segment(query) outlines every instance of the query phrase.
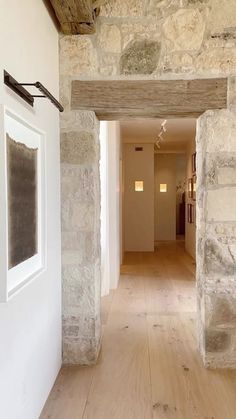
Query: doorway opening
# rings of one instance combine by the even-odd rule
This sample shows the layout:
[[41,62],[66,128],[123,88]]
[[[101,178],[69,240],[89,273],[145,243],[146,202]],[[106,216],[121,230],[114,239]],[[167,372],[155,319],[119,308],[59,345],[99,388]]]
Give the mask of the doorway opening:
[[[102,210],[101,224],[102,238],[102,296],[108,295],[111,289],[116,289],[119,283],[119,275],[121,271],[121,286],[125,286],[125,279],[132,274],[134,289],[135,285],[135,278],[141,274],[150,279],[154,288],[163,281],[162,286],[168,290],[174,284],[170,295],[166,294],[167,300],[171,299],[177,302],[172,306],[175,313],[181,312],[184,308],[195,315],[196,311],[195,271],[196,261],[196,157],[196,118],[154,119],[126,119],[119,122],[101,122],[101,176]],[[160,143],[157,142],[162,128],[164,122],[165,129]],[[157,292],[156,297],[157,305],[160,297]],[[181,290],[182,284],[188,285]]]
[[[99,372],[95,374],[95,383],[88,412],[92,412],[92,408],[104,409],[96,404],[95,392],[102,401],[102,391],[110,395],[115,387],[124,398],[131,388],[140,388],[137,405],[132,403],[132,413],[136,417],[152,417],[152,406],[157,405],[159,409],[165,409],[168,401],[168,411],[173,414],[182,408],[178,393],[178,385],[173,393],[173,374],[184,389],[187,371],[202,368],[200,357],[196,356],[196,307],[195,260],[185,249],[185,234],[180,235],[178,205],[183,204],[185,215],[189,204],[194,205],[196,197],[188,192],[188,179],[196,174],[196,168],[192,167],[193,156],[196,152],[195,145],[196,119],[168,120],[167,127],[168,137],[165,136],[160,149],[156,149],[155,144],[163,119],[129,120],[119,122],[101,122],[101,169],[102,209],[102,308],[103,342]],[[188,229],[192,227],[195,233],[196,223],[186,219],[184,214],[183,229],[188,233]],[[106,379],[106,374],[113,367],[113,383]],[[190,379],[191,391],[194,391],[195,381]],[[120,275],[113,269],[121,264]],[[194,242],[192,247],[195,248],[195,234],[191,237]],[[110,269],[110,283],[107,273]],[[100,383],[104,385],[100,391]],[[112,250],[113,256],[108,256]]]
[[[100,204],[98,128],[96,117],[101,121],[119,121],[127,119],[148,118],[170,119],[175,118],[197,118],[211,108],[211,111],[202,116],[199,122],[198,160],[200,173],[200,198],[207,196],[207,202],[197,201],[198,207],[199,235],[198,239],[204,246],[198,246],[197,270],[198,274],[198,317],[200,325],[199,330],[199,346],[205,362],[206,356],[213,365],[215,359],[207,349],[211,348],[211,337],[219,334],[223,338],[221,331],[210,330],[208,335],[207,322],[205,318],[207,304],[209,311],[212,305],[206,297],[208,288],[201,287],[205,284],[206,272],[214,274],[215,266],[207,263],[206,255],[215,251],[220,245],[218,238],[212,239],[212,235],[217,235],[219,230],[212,232],[210,223],[212,219],[219,220],[221,215],[218,209],[214,204],[214,195],[219,200],[220,191],[213,190],[206,177],[206,170],[211,170],[211,160],[206,164],[206,150],[211,151],[213,160],[218,158],[213,152],[220,150],[219,141],[219,132],[226,126],[225,122],[232,119],[230,111],[225,110],[227,106],[227,79],[161,80],[71,80],[71,111],[82,111],[83,119],[88,117],[94,119],[93,125],[89,124],[88,132],[81,132],[81,128],[73,135],[74,143],[82,136],[80,140],[82,145],[88,145],[84,138],[89,138],[90,147],[83,152],[83,158],[77,160],[75,165],[84,170],[84,162],[88,162],[92,181],[92,198],[89,202],[92,216],[88,226],[88,231],[81,231],[81,236],[85,238],[90,234],[90,253],[95,259],[86,256],[83,261],[83,272],[75,278],[65,269],[65,280],[79,291],[83,286],[85,298],[91,302],[84,312],[82,304],[74,307],[72,299],[65,298],[64,313],[73,312],[73,323],[78,321],[84,325],[79,331],[76,340],[69,334],[71,321],[70,315],[65,318],[63,340],[64,346],[63,355],[67,362],[91,362],[96,360],[100,349],[101,335],[100,310]],[[147,186],[142,179],[135,179],[135,194],[144,195]],[[73,156],[73,143],[65,137],[66,150]],[[78,235],[73,243],[73,249],[80,245],[81,240]],[[188,207],[189,220],[193,218],[193,204]],[[92,319],[93,325],[88,332],[87,328],[88,318]],[[80,353],[80,343],[84,341],[86,335],[86,346]],[[77,188],[84,194],[84,183],[79,183]],[[66,177],[66,184],[75,181],[72,173],[68,181]],[[231,214],[227,208],[226,220],[231,219]],[[164,182],[159,182],[165,190],[168,185]],[[91,273],[89,282],[86,275],[87,271]],[[73,231],[73,225],[69,224],[69,230]],[[71,212],[64,213],[66,219]],[[139,216],[140,228],[143,220]],[[72,201],[73,209],[78,209]],[[213,134],[208,136],[210,128]],[[76,268],[80,269],[78,261]],[[231,149],[231,142],[227,147]],[[136,209],[131,215],[136,214]],[[212,135],[216,142],[212,141]],[[67,296],[67,288],[64,294]],[[113,192],[117,190],[114,186]]]

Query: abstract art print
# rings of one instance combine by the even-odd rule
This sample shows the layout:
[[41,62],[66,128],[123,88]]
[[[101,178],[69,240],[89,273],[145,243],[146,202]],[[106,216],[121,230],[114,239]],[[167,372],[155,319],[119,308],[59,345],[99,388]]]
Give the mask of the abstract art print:
[[37,224],[38,215],[37,202],[37,159],[38,149],[29,148],[24,144],[14,140],[6,133],[7,149],[7,153],[8,207],[8,268],[10,269],[37,254],[38,249]]
[[0,240],[2,248],[0,244],[0,301],[5,301],[30,280],[40,273],[45,266],[45,160],[44,151],[45,135],[39,130],[26,122],[9,110],[1,106],[1,133],[0,152],[0,202],[1,206],[0,213]]

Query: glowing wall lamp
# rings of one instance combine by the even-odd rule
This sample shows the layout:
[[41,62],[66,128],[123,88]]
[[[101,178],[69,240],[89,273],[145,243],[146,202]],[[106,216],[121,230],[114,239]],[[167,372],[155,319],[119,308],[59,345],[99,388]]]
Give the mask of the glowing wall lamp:
[[142,192],[144,189],[144,182],[142,181],[135,181],[135,191],[138,192]]
[[166,193],[167,191],[167,184],[160,184],[160,192],[162,193]]

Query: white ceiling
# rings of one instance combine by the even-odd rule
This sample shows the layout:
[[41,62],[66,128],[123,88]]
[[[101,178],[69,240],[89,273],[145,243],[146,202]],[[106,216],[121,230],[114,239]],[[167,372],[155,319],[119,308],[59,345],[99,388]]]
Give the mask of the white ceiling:
[[[176,119],[168,119],[166,126],[167,130],[164,135],[163,133],[164,141],[161,145],[161,150],[170,150],[177,151],[186,150],[187,145],[189,141],[195,138],[196,130],[196,119],[186,118],[180,118]],[[165,119],[134,119],[132,120],[121,121],[121,134],[123,142],[128,143],[155,143],[156,140],[161,128],[161,124]]]

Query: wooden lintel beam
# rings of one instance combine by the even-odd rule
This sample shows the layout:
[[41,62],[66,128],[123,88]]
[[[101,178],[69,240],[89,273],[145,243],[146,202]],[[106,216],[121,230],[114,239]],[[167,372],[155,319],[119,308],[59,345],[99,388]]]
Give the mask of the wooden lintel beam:
[[84,81],[76,80],[72,81],[72,91],[71,106],[73,110],[90,110],[94,111],[100,120],[119,120],[127,118],[135,118],[144,117],[151,118],[197,117],[207,110],[221,109],[227,107],[227,78],[218,78],[216,79],[174,80],[128,80]]
[[51,3],[61,27],[63,33],[68,35],[83,34],[90,34],[95,32],[95,19],[97,15],[96,3],[93,2],[93,0],[50,0]]

